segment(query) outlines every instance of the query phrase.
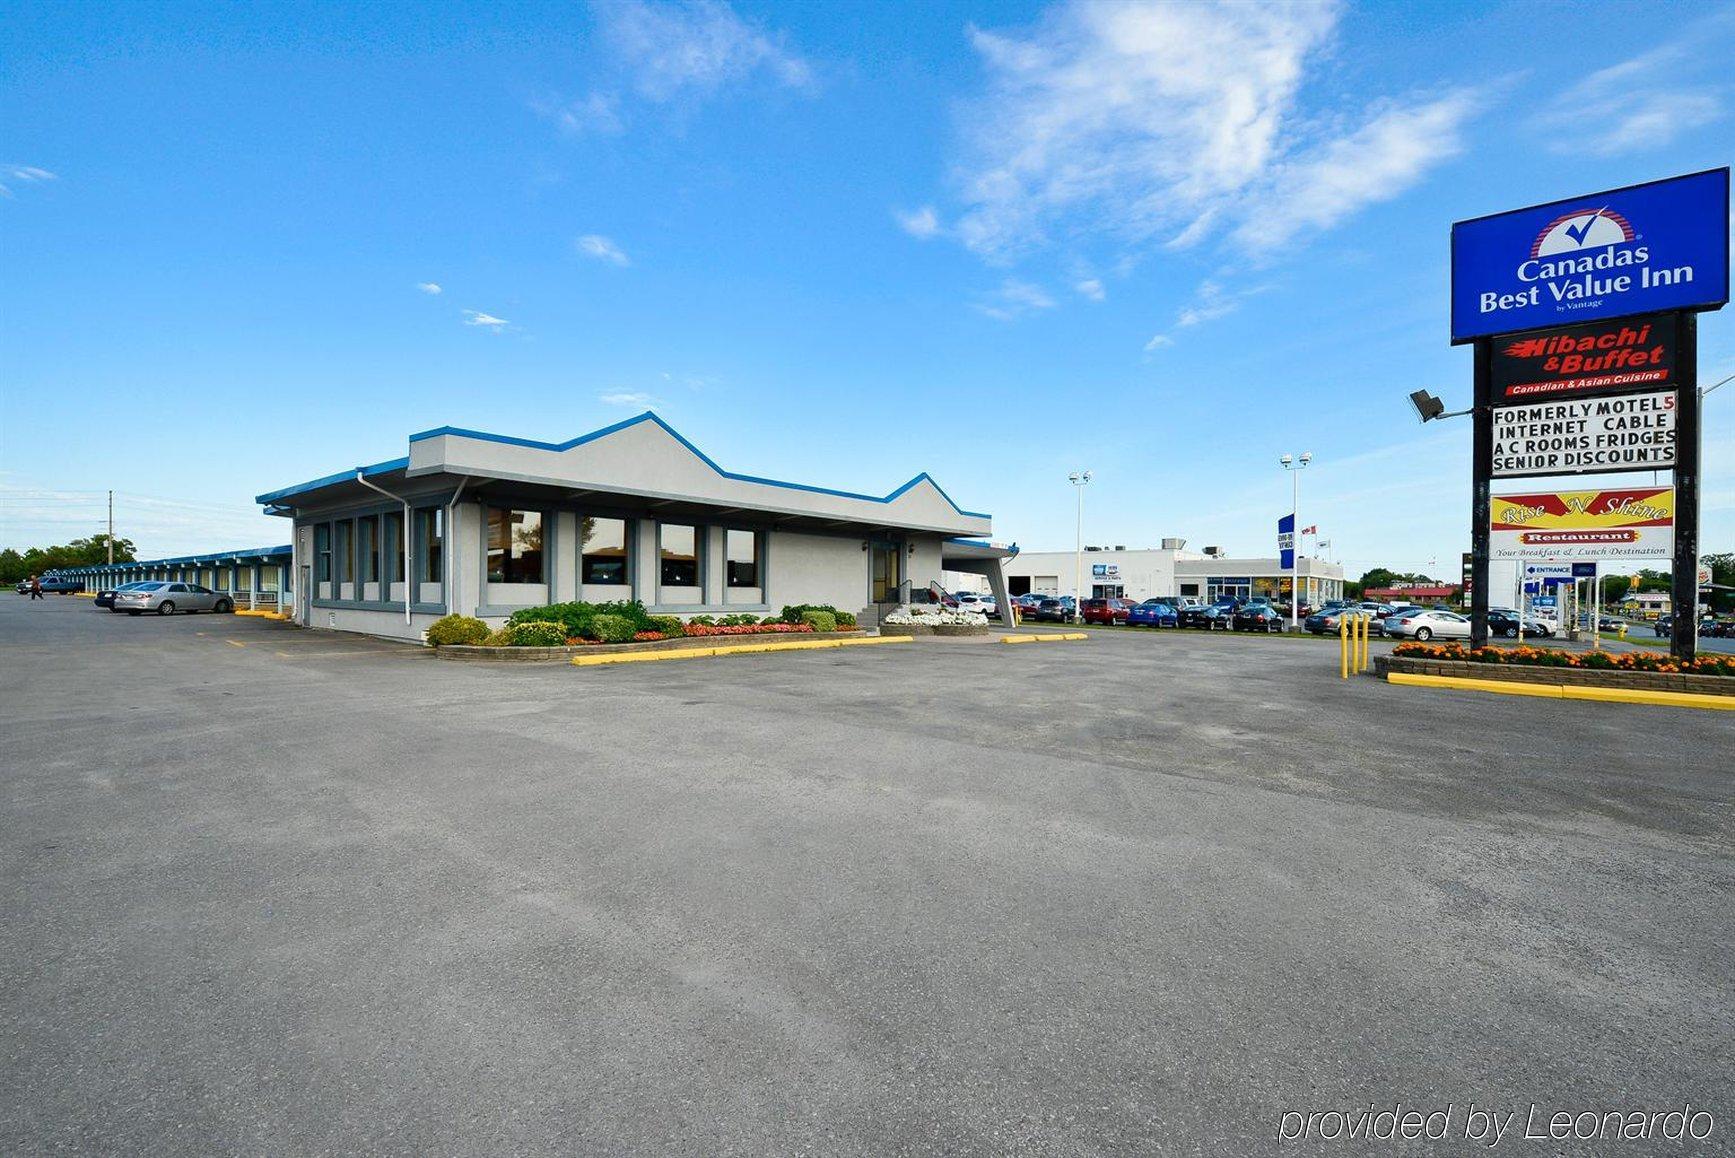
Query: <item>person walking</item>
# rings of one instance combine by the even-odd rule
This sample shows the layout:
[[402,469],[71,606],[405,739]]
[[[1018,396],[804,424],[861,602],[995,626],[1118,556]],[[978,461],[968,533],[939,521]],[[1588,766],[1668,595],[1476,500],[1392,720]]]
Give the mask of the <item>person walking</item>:
[[29,592],[29,597],[33,600],[39,600],[43,598],[40,577],[33,575],[30,577]]

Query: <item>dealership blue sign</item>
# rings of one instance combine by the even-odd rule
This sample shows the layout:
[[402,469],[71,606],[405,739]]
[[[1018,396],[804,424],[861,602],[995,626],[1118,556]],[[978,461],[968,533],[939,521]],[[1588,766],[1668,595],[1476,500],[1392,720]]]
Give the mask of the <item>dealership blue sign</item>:
[[1730,171],[1727,167],[1456,223],[1452,227],[1452,341],[1456,344],[1484,336],[1657,311],[1718,308],[1729,300]]

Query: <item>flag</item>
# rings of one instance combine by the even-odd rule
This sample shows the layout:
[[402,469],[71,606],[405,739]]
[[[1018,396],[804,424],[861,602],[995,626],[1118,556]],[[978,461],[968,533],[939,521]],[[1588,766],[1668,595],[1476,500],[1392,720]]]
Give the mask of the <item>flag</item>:
[[1302,529],[1301,534],[1306,535],[1312,534],[1317,536],[1317,525],[1310,525]]

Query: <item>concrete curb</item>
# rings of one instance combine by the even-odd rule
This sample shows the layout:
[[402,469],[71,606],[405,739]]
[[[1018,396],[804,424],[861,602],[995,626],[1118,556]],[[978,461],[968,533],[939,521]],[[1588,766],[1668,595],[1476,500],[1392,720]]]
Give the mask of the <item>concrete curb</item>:
[[1386,677],[1388,683],[1407,686],[1444,688],[1510,695],[1730,711],[1735,709],[1735,697],[1694,693],[1671,692],[1514,682],[1391,672]]
[[1000,642],[1006,644],[1022,644],[1042,642],[1060,642],[1089,640],[1089,633],[1078,632],[1076,633],[1051,633],[1024,635],[1005,635],[1000,638]]
[[770,652],[816,650],[913,642],[908,636],[870,636],[858,638],[827,639],[682,649],[656,652],[573,656],[569,662],[575,667],[603,666],[615,664],[718,657],[739,654],[757,654]]

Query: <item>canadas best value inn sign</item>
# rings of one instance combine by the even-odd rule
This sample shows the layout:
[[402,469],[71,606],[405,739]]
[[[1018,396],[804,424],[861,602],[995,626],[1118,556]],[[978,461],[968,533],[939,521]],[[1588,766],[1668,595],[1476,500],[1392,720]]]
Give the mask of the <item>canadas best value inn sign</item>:
[[1455,223],[1452,228],[1451,341],[1461,343],[1480,337],[1657,311],[1718,308],[1729,299],[1730,170],[1723,168]]

